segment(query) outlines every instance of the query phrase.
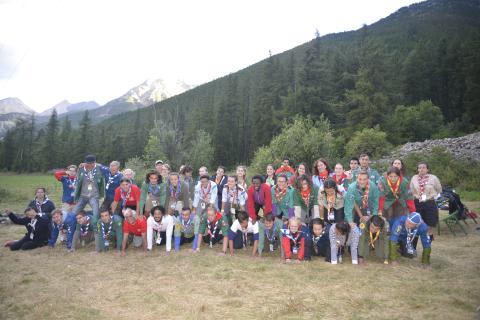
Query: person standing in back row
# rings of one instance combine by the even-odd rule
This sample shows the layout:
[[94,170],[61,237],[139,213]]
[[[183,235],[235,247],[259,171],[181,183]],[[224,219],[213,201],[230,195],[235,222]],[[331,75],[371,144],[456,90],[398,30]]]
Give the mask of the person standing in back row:
[[75,214],[84,209],[88,203],[92,209],[94,219],[98,222],[99,216],[99,199],[105,195],[105,181],[104,176],[100,170],[99,166],[96,163],[96,157],[93,155],[87,155],[85,158],[85,163],[82,163],[77,174],[77,183],[75,191],[75,201],[77,204],[74,210]]

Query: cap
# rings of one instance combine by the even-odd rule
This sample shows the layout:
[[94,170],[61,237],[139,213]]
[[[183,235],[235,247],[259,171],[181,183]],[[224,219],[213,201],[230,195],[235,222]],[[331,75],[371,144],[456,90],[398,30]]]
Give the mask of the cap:
[[156,162],[155,160],[155,165],[162,164],[163,164],[163,161],[161,160],[157,160]]
[[408,215],[408,221],[410,221],[412,223],[417,225],[421,223],[421,216],[420,214],[416,212],[413,212]]
[[85,158],[85,162],[88,163],[93,163],[97,160],[96,159],[95,155],[87,155]]

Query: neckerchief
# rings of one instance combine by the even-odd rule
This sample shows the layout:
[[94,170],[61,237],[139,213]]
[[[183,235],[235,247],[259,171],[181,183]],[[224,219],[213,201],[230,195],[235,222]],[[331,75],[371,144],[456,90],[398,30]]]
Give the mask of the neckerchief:
[[[148,186],[148,193],[149,193],[155,197],[158,197],[159,196],[160,188],[158,184],[153,185],[149,183]],[[153,187],[153,186],[155,186],[154,190]]]
[[132,187],[130,186],[127,192],[124,192],[123,189],[120,188],[120,193],[122,201],[122,208],[125,208],[125,206],[130,196]]
[[97,165],[95,165],[93,169],[89,171],[86,170],[84,166],[83,169],[84,175],[90,183],[93,183],[96,175],[97,169]]
[[329,196],[326,194],[327,207],[327,211],[329,214],[334,207],[335,207],[336,199],[336,193],[334,192],[333,196]]
[[419,189],[420,195],[426,194],[425,193],[425,188],[427,184],[429,179],[429,175],[427,174],[423,176],[420,176],[419,174],[418,179]]
[[392,193],[397,200],[399,199],[400,187],[401,182],[402,178],[401,175],[393,186],[392,184],[390,180],[390,179],[387,178],[387,183]]
[[273,177],[267,177],[266,179],[266,183],[272,186],[275,185],[275,181]]
[[290,231],[287,236],[293,243],[295,248],[296,246],[297,248],[297,245],[298,241],[302,234],[302,231],[298,230],[300,231],[296,231],[298,232],[294,234],[293,235]]
[[346,177],[345,173],[342,173],[342,174],[338,180],[337,179],[337,175],[335,174],[333,174],[332,179],[337,185],[339,185],[343,184],[344,181],[347,176]]
[[202,200],[206,203],[208,203],[210,198],[211,188],[211,184],[209,180],[208,185],[209,186],[205,189],[200,183],[200,188],[202,195]]
[[220,184],[223,179],[224,176],[221,176],[221,178],[219,180],[217,175],[215,178],[215,182],[218,186]]
[[266,229],[263,231],[265,231],[265,235],[267,238],[270,244],[271,243],[275,240],[276,232],[276,228],[277,226],[274,222],[271,234],[271,236],[269,236],[268,231],[270,230]]
[[69,176],[69,178],[70,182],[69,187],[71,190],[75,190],[76,184],[77,184],[77,180],[76,176],[73,177]]
[[362,196],[362,191],[359,185],[357,183],[357,190],[359,194],[361,197],[362,204],[362,208],[368,208],[369,190],[369,181],[367,181],[367,185],[366,183],[364,194]]
[[181,192],[181,184],[180,181],[175,189],[169,182],[170,196],[170,197],[177,201],[179,196]]
[[228,199],[231,204],[235,204],[238,196],[238,191],[237,184],[232,191],[232,189],[228,189]]
[[214,245],[213,244],[213,240],[215,237],[216,230],[217,230],[220,219],[216,219],[215,223],[212,230],[212,222],[210,222],[207,218],[207,230],[208,234],[210,237],[210,246]]
[[81,237],[86,237],[88,235],[90,223],[90,217],[88,216],[86,218],[87,220],[87,224],[85,225],[81,225],[80,227]]
[[379,237],[380,233],[380,231],[378,231],[375,235],[375,237],[373,237],[373,235],[370,229],[369,232],[369,245],[373,248],[375,248],[374,242],[375,243]]
[[276,202],[280,204],[287,192],[287,188],[283,189],[285,190],[280,190],[279,186],[276,186],[274,190],[275,192],[275,196],[277,200],[278,201]]
[[114,182],[114,180],[122,173],[119,171],[114,175],[112,176],[111,172],[109,171],[108,181],[105,188],[107,189],[105,190],[108,190],[110,185]]
[[111,233],[112,229],[113,221],[110,221],[109,223],[108,230],[109,231],[105,232],[105,224],[102,220],[101,223],[102,233],[104,241],[108,241],[108,239]]
[[319,173],[318,178],[319,176],[319,179],[325,183],[328,178],[329,174],[330,173],[326,170],[322,171],[324,172]]
[[407,248],[413,250],[413,246],[412,244],[413,240],[415,237],[418,231],[418,228],[411,230],[407,228],[406,227],[407,235]]
[[311,189],[310,187],[306,189],[308,190],[302,190],[300,191],[302,199],[307,209],[308,208],[309,208],[310,201]]
[[42,210],[42,206],[49,201],[48,197],[46,195],[45,198],[41,204],[37,199],[38,198],[33,199],[35,200],[35,205],[37,209],[37,213],[41,213],[43,212]]

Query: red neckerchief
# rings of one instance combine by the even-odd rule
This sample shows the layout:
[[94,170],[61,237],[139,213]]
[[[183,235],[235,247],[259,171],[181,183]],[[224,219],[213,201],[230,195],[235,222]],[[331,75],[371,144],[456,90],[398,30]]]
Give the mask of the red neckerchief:
[[337,185],[339,185],[343,184],[345,178],[347,177],[345,173],[342,173],[342,174],[339,180],[337,180],[337,175],[335,174],[333,174],[332,179]]
[[277,185],[274,190],[275,190],[275,196],[277,200],[278,203],[280,203],[286,194],[287,190],[287,188],[286,187],[283,191],[279,190],[279,188]]
[[311,188],[309,187],[308,186],[307,190],[301,190],[301,195],[302,199],[304,202],[306,207],[308,208],[309,206],[310,200]]
[[424,194],[425,194],[425,188],[427,184],[429,179],[429,175],[427,174],[423,176],[420,176],[419,174],[418,178],[419,190],[421,195]]
[[329,173],[327,170],[325,170],[321,173],[318,174],[320,175],[318,175],[320,179],[324,182],[328,179]]

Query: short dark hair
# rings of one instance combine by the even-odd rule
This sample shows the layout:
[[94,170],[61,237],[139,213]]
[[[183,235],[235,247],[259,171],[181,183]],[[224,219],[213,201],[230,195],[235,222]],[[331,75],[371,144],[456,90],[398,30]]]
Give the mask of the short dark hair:
[[262,176],[260,175],[254,175],[251,180],[253,182],[255,180],[260,180],[261,183],[265,182],[264,181]]
[[161,215],[165,215],[165,208],[162,206],[155,206],[151,208],[150,212],[151,216],[153,216],[155,211],[158,210],[163,214]]
[[225,167],[221,165],[217,167],[217,171],[219,169],[223,169],[221,170],[225,171]]
[[191,212],[191,209],[188,207],[184,207],[183,206],[182,211],[187,211]]
[[383,229],[385,222],[381,216],[375,215],[370,218],[370,223],[379,228]]
[[284,156],[282,160],[285,161],[285,160],[290,162],[290,159],[286,156]]
[[324,190],[327,189],[329,189],[334,188],[336,191],[336,186],[337,186],[336,182],[331,179],[329,179],[325,182],[324,186]]
[[145,179],[145,183],[147,184],[150,183],[150,176],[155,175],[157,176],[158,180],[158,184],[160,184],[162,183],[162,179],[163,179],[161,175],[156,171],[152,170],[152,171],[147,172]]
[[387,176],[391,174],[391,173],[395,173],[397,176],[401,176],[401,170],[399,168],[392,166],[387,170]]
[[127,182],[131,184],[132,183],[131,180],[125,177],[120,180],[120,184],[125,183],[123,182]]
[[237,214],[237,218],[240,223],[241,223],[249,219],[249,215],[248,214],[246,211],[239,211]]
[[27,207],[24,211],[25,214],[30,211],[32,210],[36,211],[37,210],[33,207],[29,206],[30,207]]
[[350,230],[350,226],[347,222],[343,221],[342,221],[335,224],[336,229],[343,235],[348,234]]
[[264,217],[264,221],[266,221],[270,222],[274,221],[274,218],[272,214],[266,214]]
[[319,218],[315,218],[313,219],[312,219],[310,223],[312,226],[315,225],[321,225],[323,228],[325,224],[324,222],[325,221]]
[[83,210],[79,210],[76,214],[75,216],[81,215],[82,216],[86,216],[86,212]]
[[205,179],[210,180],[210,177],[207,175],[203,175],[201,176],[200,176],[199,180]]
[[193,168],[189,165],[185,165],[180,172],[180,174],[184,175],[184,174],[189,172],[193,172]]
[[359,158],[357,157],[353,157],[349,160],[352,161],[353,160],[357,162],[358,164],[359,162]]

